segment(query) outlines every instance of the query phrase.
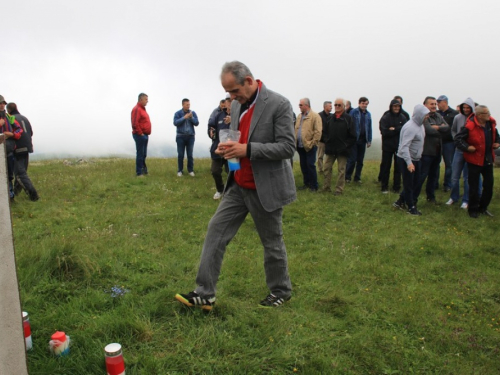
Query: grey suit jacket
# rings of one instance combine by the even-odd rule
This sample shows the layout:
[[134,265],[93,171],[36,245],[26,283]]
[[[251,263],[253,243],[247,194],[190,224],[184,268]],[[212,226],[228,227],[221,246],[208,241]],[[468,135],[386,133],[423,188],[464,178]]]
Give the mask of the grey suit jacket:
[[[259,199],[266,212],[272,212],[296,200],[296,192],[295,183],[290,161],[295,152],[295,140],[292,108],[290,102],[284,96],[267,89],[263,83],[255,107],[250,127],[248,143],[251,143],[251,151],[250,160]],[[231,109],[231,129],[238,130],[241,104],[234,100]],[[228,186],[233,178],[234,172],[231,172],[228,178]]]

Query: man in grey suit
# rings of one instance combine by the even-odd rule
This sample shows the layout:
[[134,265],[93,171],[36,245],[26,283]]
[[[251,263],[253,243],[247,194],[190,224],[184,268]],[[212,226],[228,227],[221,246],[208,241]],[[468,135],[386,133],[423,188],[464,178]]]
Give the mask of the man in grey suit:
[[295,152],[295,138],[291,104],[286,98],[270,90],[259,80],[255,79],[247,66],[240,62],[234,61],[224,64],[221,74],[221,84],[233,99],[231,109],[231,129],[241,131],[240,142],[228,141],[220,144],[216,151],[226,159],[239,158],[241,169],[229,174],[223,198],[216,212],[209,223],[196,280],[197,288],[188,294],[176,294],[175,298],[185,305],[200,307],[205,310],[210,311],[215,303],[216,286],[227,244],[233,239],[248,213],[252,216],[264,248],[264,265],[267,285],[270,291],[269,295],[259,303],[261,307],[278,307],[291,298],[291,283],[288,272],[287,255],[282,233],[282,218],[283,206],[296,200],[296,192],[293,174],[289,160]]

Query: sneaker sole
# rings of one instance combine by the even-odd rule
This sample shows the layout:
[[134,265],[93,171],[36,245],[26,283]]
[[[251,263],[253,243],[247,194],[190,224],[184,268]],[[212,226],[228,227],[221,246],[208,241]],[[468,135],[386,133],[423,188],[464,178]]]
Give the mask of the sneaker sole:
[[276,306],[269,306],[261,305],[259,302],[258,306],[259,308],[270,309],[278,308],[284,306],[287,301],[288,303],[291,299],[291,297],[287,299],[281,304]]
[[175,296],[176,300],[180,302],[186,306],[191,307],[198,307],[206,311],[211,311],[213,306],[205,305],[195,305],[191,303],[180,295],[181,294],[176,294]]

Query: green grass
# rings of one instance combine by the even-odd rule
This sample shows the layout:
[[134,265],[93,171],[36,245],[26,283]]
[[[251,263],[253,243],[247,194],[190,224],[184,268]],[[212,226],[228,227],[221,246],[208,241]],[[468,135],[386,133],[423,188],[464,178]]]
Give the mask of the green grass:
[[[500,374],[499,347],[500,309],[498,220],[500,216],[499,189],[495,188],[491,210],[497,216],[472,220],[457,206],[419,204],[422,217],[412,217],[391,207],[395,194],[382,195],[375,181],[379,162],[365,162],[362,185],[347,185],[344,196],[300,191],[296,202],[285,208],[283,220],[293,289],[293,299],[280,309],[258,309],[257,304],[266,294],[261,243],[249,216],[227,250],[218,287],[217,304],[211,314],[185,308],[174,299],[175,293],[192,291],[207,224],[219,203],[211,198],[215,191],[209,160],[195,160],[196,177],[176,177],[175,159],[153,159],[149,161],[150,177],[140,179],[134,176],[134,159],[92,159],[85,163],[54,161],[33,162],[29,171],[42,199],[34,204],[21,195],[12,208],[17,263],[23,309],[30,313],[34,349],[28,356],[30,374],[105,374],[103,346],[114,341],[123,345],[127,374]],[[64,330],[73,340],[69,357],[54,359],[48,351],[48,341],[55,330]],[[122,296],[112,297],[110,290],[114,285],[130,290]],[[303,185],[298,163],[294,163],[297,186]],[[449,195],[439,191],[436,198],[444,203]]]

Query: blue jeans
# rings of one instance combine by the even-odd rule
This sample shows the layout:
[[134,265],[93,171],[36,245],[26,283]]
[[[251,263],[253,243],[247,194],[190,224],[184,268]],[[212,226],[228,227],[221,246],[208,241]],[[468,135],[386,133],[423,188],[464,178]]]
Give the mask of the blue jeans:
[[403,183],[403,190],[400,194],[399,200],[405,202],[408,208],[410,208],[417,205],[419,193],[420,193],[420,175],[421,161],[411,161],[415,168],[415,170],[413,173],[408,170],[406,162],[401,158],[397,157],[397,161],[399,165],[401,171]]
[[346,175],[345,179],[350,181],[355,168],[355,172],[354,181],[361,181],[361,174],[363,166],[363,162],[366,150],[366,141],[362,140],[353,145],[351,149],[351,153],[347,164],[346,171]]
[[140,136],[136,134],[133,134],[133,137],[136,144],[136,173],[139,177],[139,175],[148,174],[146,163],[147,151],[148,139],[149,139],[148,135],[144,135]]
[[187,164],[188,172],[193,172],[194,170],[193,152],[195,139],[195,135],[177,135],[176,138],[178,158],[178,172],[183,172],[183,164],[184,160],[185,152],[187,152],[187,157],[188,161]]
[[460,177],[463,172],[464,188],[464,193],[462,197],[462,203],[468,203],[469,199],[468,171],[467,164],[463,156],[463,152],[459,150],[455,150],[453,161],[452,173],[452,177],[451,181],[452,185],[450,198],[455,202],[458,202],[460,198]]
[[445,166],[445,172],[444,176],[443,187],[450,189],[452,188],[452,170],[453,162],[455,151],[455,147],[454,142],[447,142],[442,144],[442,155]]
[[441,154],[434,156],[426,155],[422,155],[421,162],[420,183],[419,192],[421,191],[424,183],[427,178],[426,191],[427,199],[435,199],[435,187],[436,181],[438,177],[438,171],[441,160]]
[[300,159],[300,165],[303,176],[304,185],[312,189],[317,190],[318,188],[317,173],[315,164],[316,160],[317,146],[314,146],[312,149],[306,152],[303,147],[297,147],[297,151],[299,155]]

